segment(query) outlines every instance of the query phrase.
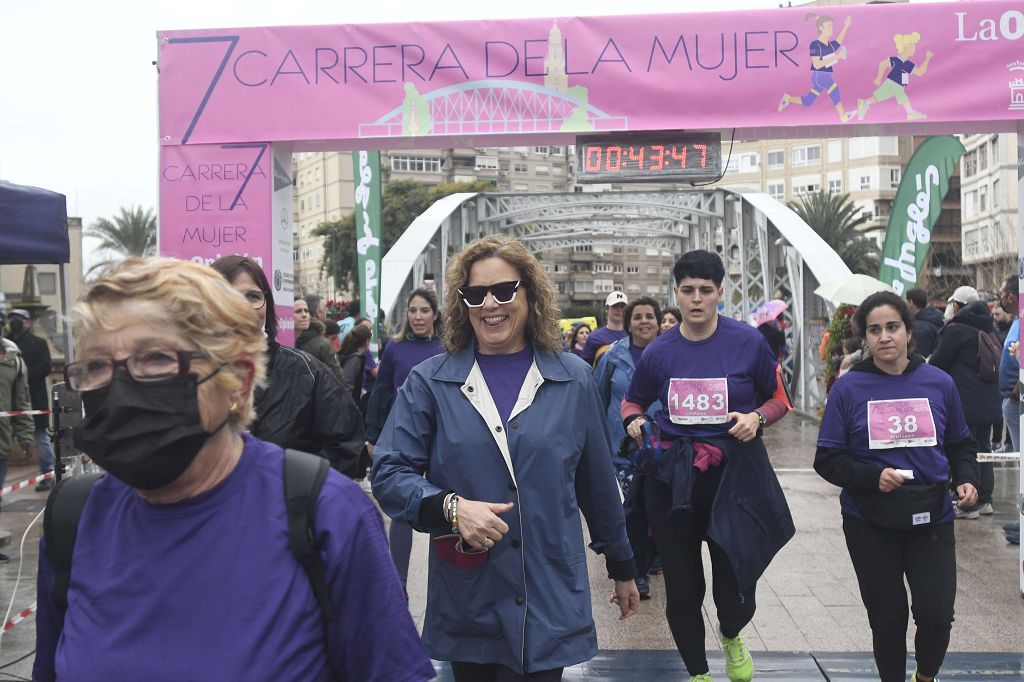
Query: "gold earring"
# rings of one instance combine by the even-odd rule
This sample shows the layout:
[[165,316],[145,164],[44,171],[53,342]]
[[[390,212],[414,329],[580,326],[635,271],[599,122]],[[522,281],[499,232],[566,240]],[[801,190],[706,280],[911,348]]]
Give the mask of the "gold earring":
[[233,414],[237,413],[238,409],[238,406],[237,402],[233,402],[230,408],[230,413]]

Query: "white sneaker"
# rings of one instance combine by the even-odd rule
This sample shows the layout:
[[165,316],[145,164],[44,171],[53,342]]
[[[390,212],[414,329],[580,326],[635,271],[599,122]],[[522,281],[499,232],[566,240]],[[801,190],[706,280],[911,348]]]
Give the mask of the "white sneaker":
[[977,510],[980,515],[992,515],[994,512],[993,505],[989,502],[980,504],[977,508]]

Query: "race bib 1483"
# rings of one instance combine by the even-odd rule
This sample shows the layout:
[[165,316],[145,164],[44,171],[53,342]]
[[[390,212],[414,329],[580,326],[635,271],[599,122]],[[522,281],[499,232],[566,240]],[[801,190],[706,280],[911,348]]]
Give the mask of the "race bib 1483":
[[668,409],[670,420],[677,424],[714,424],[727,422],[728,410],[728,386],[726,378],[704,378],[700,379],[680,378],[671,378],[668,390]]

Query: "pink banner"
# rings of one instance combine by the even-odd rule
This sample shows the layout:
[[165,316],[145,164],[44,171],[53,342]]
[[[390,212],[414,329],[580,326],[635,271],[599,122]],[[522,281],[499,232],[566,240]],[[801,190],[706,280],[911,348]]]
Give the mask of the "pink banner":
[[289,219],[282,229],[287,233],[289,262],[283,272],[274,251],[275,241],[273,231],[272,192],[276,180],[290,188],[290,177],[275,178],[270,143],[166,146],[161,149],[160,186],[159,254],[209,264],[222,256],[236,254],[250,257],[261,265],[273,289],[279,315],[280,342],[291,343],[291,277],[290,259],[291,227]]
[[1018,1],[871,5],[775,9],[763,11],[489,21],[169,31],[160,33],[160,128],[163,144],[295,140],[297,149],[409,146],[409,138],[423,137],[467,143],[482,135],[492,142],[527,138],[566,139],[577,133],[677,129],[777,130],[811,126],[846,127],[845,135],[866,134],[869,128],[912,120],[919,128],[954,123],[964,130],[1024,119],[1024,12]]

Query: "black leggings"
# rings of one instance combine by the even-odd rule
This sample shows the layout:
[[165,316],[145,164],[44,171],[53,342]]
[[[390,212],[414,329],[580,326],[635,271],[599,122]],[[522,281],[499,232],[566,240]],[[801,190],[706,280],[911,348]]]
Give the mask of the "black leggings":
[[952,522],[926,526],[909,531],[889,530],[844,514],[843,529],[872,631],[874,655],[881,682],[906,680],[906,635],[909,615],[904,577],[910,588],[913,614],[916,626],[915,651],[918,671],[927,677],[937,676],[949,644],[956,589],[955,540]]
[[712,506],[722,475],[722,467],[715,467],[695,479],[692,495],[692,513],[670,515],[672,494],[669,486],[648,476],[644,482],[645,494],[648,515],[663,565],[667,599],[666,615],[675,643],[689,674],[693,676],[709,672],[704,644],[705,632],[702,608],[706,588],[701,551],[701,541],[707,541],[711,557],[713,582],[712,589],[722,636],[734,638],[752,618],[756,608],[754,587],[745,594],[740,594],[735,575],[723,550],[706,536]]
[[562,678],[563,668],[520,674],[505,666],[498,664],[485,664],[461,662],[452,662],[451,665],[455,682],[559,682]]
[[[991,503],[994,491],[994,465],[990,462],[980,463],[980,483],[978,504]],[[971,435],[978,444],[979,448],[978,452],[988,452],[992,450],[991,434],[992,424],[986,423],[982,424],[969,424]]]

